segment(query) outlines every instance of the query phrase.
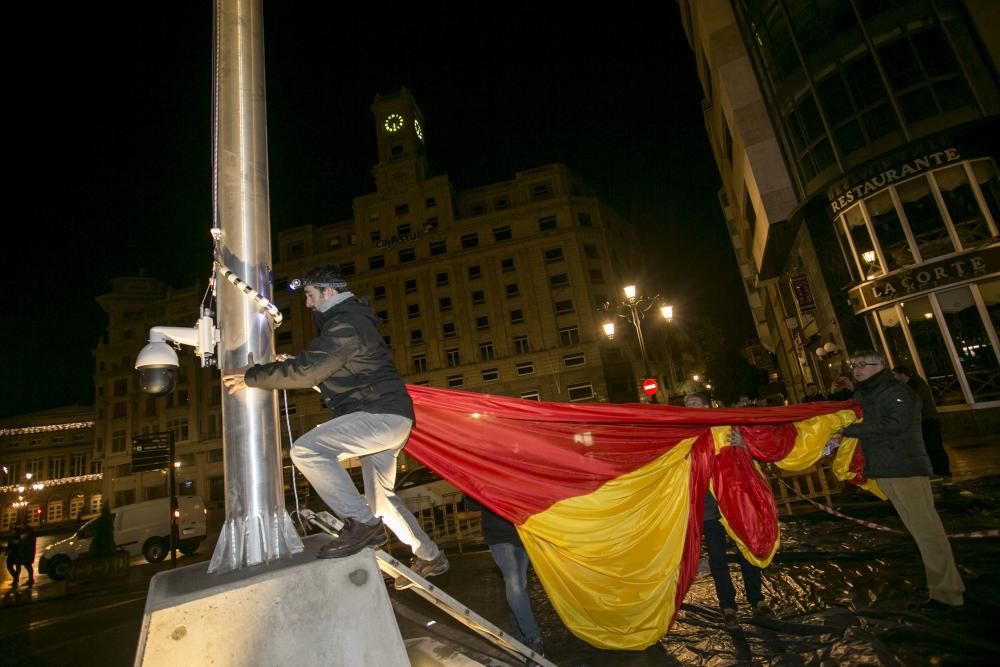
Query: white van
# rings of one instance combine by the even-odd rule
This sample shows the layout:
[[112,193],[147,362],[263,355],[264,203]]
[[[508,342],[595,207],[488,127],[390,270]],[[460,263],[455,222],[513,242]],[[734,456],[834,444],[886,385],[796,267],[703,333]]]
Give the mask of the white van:
[[[169,554],[170,530],[170,499],[165,497],[131,505],[127,505],[112,509],[115,542],[118,548],[127,550],[131,556],[144,555],[147,561],[153,563],[162,561]],[[57,580],[65,578],[68,573],[70,560],[87,555],[94,532],[97,518],[83,525],[73,536],[48,546],[39,561],[39,572]],[[206,519],[207,511],[201,498],[197,496],[178,496],[178,516],[177,520],[179,540],[178,547],[183,554],[193,554],[206,536]]]

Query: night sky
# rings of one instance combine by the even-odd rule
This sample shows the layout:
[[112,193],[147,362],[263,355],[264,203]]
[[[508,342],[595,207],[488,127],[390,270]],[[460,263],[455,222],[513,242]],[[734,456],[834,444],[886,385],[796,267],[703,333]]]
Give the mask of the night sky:
[[[351,218],[351,198],[375,190],[370,171],[377,157],[371,99],[405,86],[413,92],[426,117],[427,148],[432,165],[461,190],[512,178],[516,171],[554,162],[566,163],[588,187],[641,229],[650,273],[639,285],[647,293],[662,292],[674,305],[680,323],[721,327],[734,348],[754,333],[716,196],[719,182],[701,117],[702,92],[675,4],[666,2],[653,16],[642,2],[588,11],[578,3],[479,3],[374,5],[370,11],[354,12],[341,3],[265,2],[265,28],[272,231]],[[94,297],[110,290],[110,278],[143,272],[177,286],[203,284],[210,270],[210,178],[211,2],[83,3],[68,8],[43,4],[9,21],[6,41],[8,181],[5,249],[7,325],[3,330],[0,417],[93,400],[93,350],[107,323]]]

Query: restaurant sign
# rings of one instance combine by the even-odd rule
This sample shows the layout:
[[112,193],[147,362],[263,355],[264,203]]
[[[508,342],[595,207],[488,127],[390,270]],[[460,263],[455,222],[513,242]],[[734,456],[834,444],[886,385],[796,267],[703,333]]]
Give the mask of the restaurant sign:
[[1000,245],[995,245],[894,272],[857,286],[849,290],[849,299],[855,313],[861,313],[892,302],[952,285],[1000,275]]

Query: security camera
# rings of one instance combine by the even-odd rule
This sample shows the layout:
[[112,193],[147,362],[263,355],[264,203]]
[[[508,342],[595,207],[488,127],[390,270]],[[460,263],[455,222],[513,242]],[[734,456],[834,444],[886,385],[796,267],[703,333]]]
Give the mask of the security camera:
[[162,396],[170,393],[175,387],[178,373],[179,363],[176,352],[168,340],[177,346],[184,345],[194,347],[203,367],[214,364],[214,351],[219,338],[219,332],[207,311],[203,311],[203,315],[197,322],[195,328],[155,326],[150,330],[149,342],[137,355],[135,366],[139,373],[140,386],[143,392],[153,396]]
[[135,366],[139,373],[139,383],[143,392],[155,396],[167,395],[175,388],[179,365],[178,357],[174,349],[162,340],[154,340],[151,330],[150,342],[141,350],[136,359]]

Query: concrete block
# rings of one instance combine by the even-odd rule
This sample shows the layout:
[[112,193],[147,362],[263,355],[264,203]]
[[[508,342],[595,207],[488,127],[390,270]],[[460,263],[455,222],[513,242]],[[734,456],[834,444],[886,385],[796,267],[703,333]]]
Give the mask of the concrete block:
[[371,549],[342,559],[316,559],[317,549],[329,539],[323,535],[304,539],[305,550],[291,558],[220,575],[207,574],[208,561],[155,575],[151,580],[135,666],[216,665],[226,667],[266,665],[327,666],[354,665],[405,666],[410,664],[383,580]]

